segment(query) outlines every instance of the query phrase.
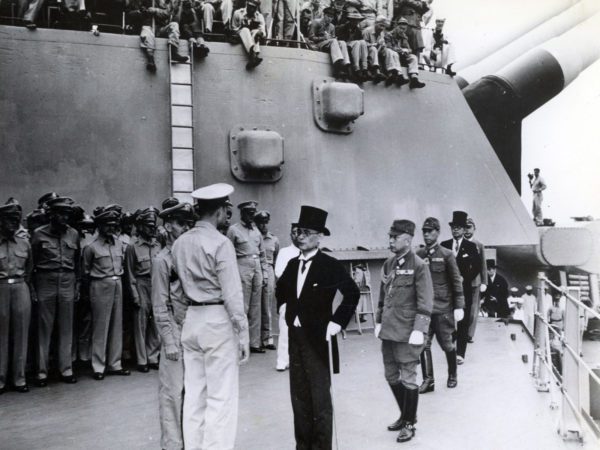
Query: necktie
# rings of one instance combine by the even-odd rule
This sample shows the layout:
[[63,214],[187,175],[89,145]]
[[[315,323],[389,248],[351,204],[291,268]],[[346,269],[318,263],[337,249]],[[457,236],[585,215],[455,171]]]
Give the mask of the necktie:
[[301,272],[303,275],[306,269],[307,264],[312,260],[312,258],[308,258],[310,259],[302,260]]
[[459,242],[458,240],[454,240],[454,248],[453,250],[454,256],[457,256],[459,248]]

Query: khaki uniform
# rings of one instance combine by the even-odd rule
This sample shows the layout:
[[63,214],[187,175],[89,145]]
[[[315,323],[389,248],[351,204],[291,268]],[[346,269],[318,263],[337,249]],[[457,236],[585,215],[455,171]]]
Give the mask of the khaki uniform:
[[127,282],[133,305],[133,324],[137,361],[137,365],[157,364],[160,350],[160,338],[155,324],[152,318],[152,302],[151,298],[152,288],[151,278],[152,260],[160,251],[160,244],[154,239],[147,241],[140,237],[136,237],[127,247],[126,254],[126,262]]
[[252,49],[256,53],[260,53],[260,47],[256,36],[259,31],[262,32],[264,37],[266,37],[266,33],[265,20],[263,16],[260,12],[256,11],[253,17],[249,17],[245,7],[234,12],[231,22],[231,30],[238,34],[247,53],[250,53]]
[[185,394],[183,410],[183,435],[186,450],[203,449],[229,450],[234,448],[237,425],[239,377],[238,355],[239,333],[246,332],[248,325],[245,313],[240,272],[236,263],[235,251],[230,241],[208,222],[198,221],[195,227],[178,238],[172,249],[175,270],[180,280],[185,298],[189,305],[183,325],[181,339],[185,366],[184,379]]
[[103,373],[106,367],[110,370],[122,370],[121,362],[122,348],[122,282],[124,254],[122,242],[112,237],[106,238],[99,236],[83,250],[83,275],[89,279],[89,292],[92,317],[92,365],[94,372]]
[[[91,308],[89,296],[89,288],[83,282],[80,286],[80,298],[75,307],[75,329],[77,353],[78,358],[82,361],[89,361],[91,358],[91,343],[92,327]],[[80,247],[81,251],[80,260],[80,266],[83,266],[83,251],[96,237],[91,234],[86,234],[80,241]]]
[[272,324],[271,326],[273,304],[275,284],[274,262],[279,251],[279,242],[278,238],[268,231],[263,238],[263,246],[265,251],[266,267],[266,283],[263,287],[261,305],[262,310],[261,319],[261,338],[263,346],[271,343],[272,337]]
[[250,229],[239,222],[231,226],[227,232],[227,236],[233,244],[235,249],[243,290],[244,306],[249,322],[250,347],[261,347],[260,331],[262,291],[263,276],[268,277],[262,236],[254,224]]
[[33,262],[35,270],[35,285],[38,301],[38,353],[38,378],[42,379],[47,378],[49,350],[55,319],[58,321],[58,359],[60,373],[64,376],[72,376],[72,358],[74,303],[78,286],[77,282],[79,267],[79,233],[69,226],[62,235],[54,235],[49,224],[35,230],[32,239]]
[[[12,381],[15,386],[22,386],[26,384],[25,371],[27,356],[28,336],[31,313],[31,305],[30,292],[28,284],[32,269],[32,258],[31,247],[27,239],[17,236],[8,238],[0,234],[0,388],[4,388],[8,382],[9,360],[11,361],[11,367]],[[9,342],[12,342],[12,352],[10,353]]]

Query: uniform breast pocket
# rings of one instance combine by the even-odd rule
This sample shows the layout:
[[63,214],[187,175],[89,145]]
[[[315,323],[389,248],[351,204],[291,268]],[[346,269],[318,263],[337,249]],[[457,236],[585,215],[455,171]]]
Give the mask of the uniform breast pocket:
[[23,250],[15,250],[15,253],[16,267],[20,269],[24,269],[26,265],[26,261],[28,256],[28,252]]
[[401,274],[403,275],[398,275],[394,281],[394,285],[401,288],[411,288],[414,284],[414,276],[413,274],[407,275]]
[[66,242],[65,244],[64,251],[64,255],[65,255],[67,259],[72,259],[75,257],[75,253],[77,249],[77,245],[74,243],[70,242]]
[[445,266],[444,262],[438,261],[432,261],[431,264],[431,271],[439,273],[440,272],[444,272],[445,268]]
[[140,272],[145,271],[149,271],[151,268],[151,258],[147,255],[146,255],[142,257],[138,257],[138,268]]
[[52,260],[57,258],[59,251],[58,247],[55,243],[46,241],[41,243],[42,254],[44,258]]

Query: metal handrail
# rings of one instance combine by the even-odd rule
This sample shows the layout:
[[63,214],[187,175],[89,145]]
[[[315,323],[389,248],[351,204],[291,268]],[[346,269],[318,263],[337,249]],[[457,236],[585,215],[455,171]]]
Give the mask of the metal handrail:
[[547,283],[556,290],[560,292],[565,295],[565,297],[569,299],[582,308],[589,312],[597,318],[600,319],[600,313],[589,307],[569,294],[564,287],[555,285],[549,279],[544,276],[538,278]]

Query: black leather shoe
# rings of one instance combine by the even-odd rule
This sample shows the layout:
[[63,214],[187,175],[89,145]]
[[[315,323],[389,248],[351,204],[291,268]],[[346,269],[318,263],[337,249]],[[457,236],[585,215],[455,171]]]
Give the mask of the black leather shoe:
[[447,382],[447,387],[450,388],[455,388],[457,385],[457,376],[455,375],[449,375]]
[[149,372],[149,368],[148,365],[138,365],[137,368],[138,371],[144,373],[145,373]]
[[435,384],[434,379],[428,378],[426,378],[422,383],[419,388],[419,393],[422,394],[435,391],[434,390]]
[[403,422],[401,418],[400,418],[393,423],[391,424],[386,428],[390,431],[398,431],[402,428],[403,424]]
[[405,421],[404,421],[401,429],[396,440],[398,442],[405,442],[410,440],[414,437],[415,433],[415,427],[411,424]]
[[473,338],[471,338],[469,337],[467,341],[467,342],[471,344],[475,342],[474,341]]
[[60,377],[61,381],[67,384],[74,384],[77,382],[77,378],[73,375],[69,375],[67,376],[62,376]]
[[99,372],[94,372],[93,377],[96,380],[102,380],[106,377],[105,376],[103,373]]
[[426,84],[425,83],[420,81],[417,77],[412,77],[411,76],[409,85],[410,89],[417,89],[425,87]]
[[40,379],[36,379],[35,381],[35,385],[39,387],[46,387],[48,383],[48,379],[46,378],[42,378]]
[[25,384],[21,386],[14,386],[14,390],[17,392],[21,393],[25,393],[29,392],[29,388],[27,384]]
[[264,348],[256,347],[250,347],[250,353],[255,353],[262,354],[266,353],[266,350],[262,349]]
[[118,370],[110,370],[106,373],[109,375],[130,376],[130,371],[126,369],[120,369]]
[[153,370],[159,370],[159,363],[151,363],[147,365],[149,366],[148,367]]
[[276,350],[276,346],[273,344],[268,344],[263,347],[263,348],[269,350]]

